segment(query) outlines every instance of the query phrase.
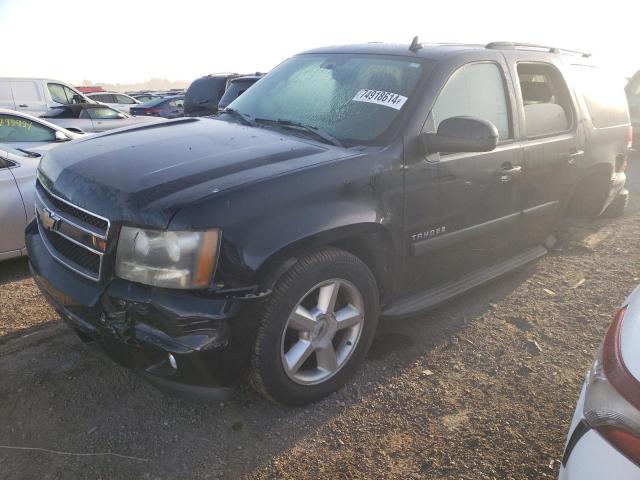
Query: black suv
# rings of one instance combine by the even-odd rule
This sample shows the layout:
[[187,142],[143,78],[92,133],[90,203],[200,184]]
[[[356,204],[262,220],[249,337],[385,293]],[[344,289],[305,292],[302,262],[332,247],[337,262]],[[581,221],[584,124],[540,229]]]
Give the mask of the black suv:
[[413,315],[538,258],[547,251],[554,222],[564,211],[596,217],[624,193],[629,117],[623,88],[603,89],[608,79],[585,55],[530,45],[497,43],[485,46],[443,45],[421,46],[416,40],[410,45],[371,44],[318,49],[297,55],[282,63],[236,100],[217,118],[186,118],[99,135],[66,144],[45,154],[37,174],[37,219],[25,231],[33,276],[53,306],[84,340],[97,340],[111,357],[165,388],[195,396],[221,398],[246,371],[255,388],[271,399],[290,404],[310,403],[339,388],[352,376],[372,343],[379,317],[398,318]]
[[218,112],[218,104],[224,93],[230,80],[239,76],[238,74],[210,74],[197,79],[192,82],[186,91],[184,105],[184,112],[185,116],[204,116],[213,115]]

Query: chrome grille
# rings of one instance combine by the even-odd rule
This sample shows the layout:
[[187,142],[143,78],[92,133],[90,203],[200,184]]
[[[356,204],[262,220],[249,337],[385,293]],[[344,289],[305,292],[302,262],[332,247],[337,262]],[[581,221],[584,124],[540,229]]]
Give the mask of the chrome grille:
[[95,281],[99,281],[101,277],[103,260],[107,245],[107,240],[110,224],[108,219],[94,214],[74,205],[67,201],[53,194],[38,181],[36,185],[36,214],[40,235],[53,258],[70,269],[83,276]]

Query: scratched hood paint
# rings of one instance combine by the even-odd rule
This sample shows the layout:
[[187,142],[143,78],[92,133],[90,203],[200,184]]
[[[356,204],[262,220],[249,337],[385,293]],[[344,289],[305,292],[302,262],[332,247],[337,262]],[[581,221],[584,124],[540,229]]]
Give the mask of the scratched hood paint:
[[219,120],[206,119],[182,119],[161,124],[123,129],[72,142],[49,152],[43,158],[40,168],[43,179],[55,193],[81,207],[118,222],[166,228],[174,213],[182,207],[209,197],[221,197],[228,191],[292,171],[348,155],[348,150],[312,142],[305,139],[262,128],[249,127]]

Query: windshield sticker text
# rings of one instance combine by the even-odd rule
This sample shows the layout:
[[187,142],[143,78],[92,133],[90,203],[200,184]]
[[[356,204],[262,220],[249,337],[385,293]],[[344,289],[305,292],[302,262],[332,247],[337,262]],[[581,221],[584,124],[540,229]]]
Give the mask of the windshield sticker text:
[[400,110],[406,101],[407,97],[394,93],[384,91],[367,89],[362,89],[354,95],[353,101],[371,103],[385,106]]
[[32,126],[32,122],[30,121],[17,119],[5,118],[0,118],[0,126],[14,127],[23,129],[30,130]]

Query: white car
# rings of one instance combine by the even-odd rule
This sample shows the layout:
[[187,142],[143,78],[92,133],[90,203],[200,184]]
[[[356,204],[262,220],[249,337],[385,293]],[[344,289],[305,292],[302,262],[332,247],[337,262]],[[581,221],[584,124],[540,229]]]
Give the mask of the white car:
[[42,114],[51,108],[58,106],[89,102],[93,102],[72,86],[58,80],[34,78],[0,77],[0,108],[4,108],[28,113],[37,116]]
[[88,93],[87,96],[91,99],[107,105],[113,108],[115,108],[126,113],[130,113],[130,108],[141,104],[142,102],[128,95],[112,92],[98,92],[94,93]]
[[571,425],[559,475],[559,480],[640,480],[640,288],[639,286],[627,299],[614,317],[593,365],[587,375]]
[[86,136],[85,132],[75,132],[71,131],[40,118],[35,117],[25,113],[0,108],[0,144],[8,145],[14,148],[33,149],[41,150],[45,146],[58,144]]
[[78,104],[59,107],[55,107],[42,116],[50,122],[70,130],[77,130],[87,132],[101,132],[142,123],[147,123],[165,121],[163,118],[143,116],[135,117],[102,104]]
[[24,151],[20,151],[6,145],[0,144],[0,200],[0,226],[0,261],[20,256],[26,255],[24,230],[27,224],[35,217],[35,196],[36,174],[40,159],[40,154]]

